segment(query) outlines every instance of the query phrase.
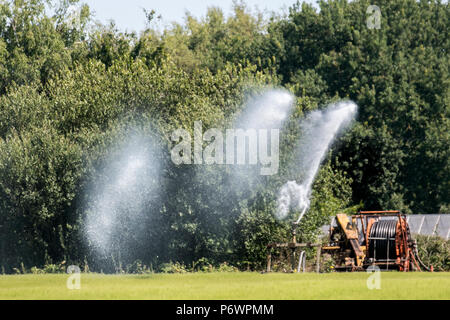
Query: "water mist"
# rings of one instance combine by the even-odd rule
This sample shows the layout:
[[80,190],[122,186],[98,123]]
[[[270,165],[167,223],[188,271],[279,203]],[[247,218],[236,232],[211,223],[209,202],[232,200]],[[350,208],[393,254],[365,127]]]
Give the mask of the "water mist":
[[149,139],[139,136],[134,136],[120,146],[117,151],[113,152],[105,162],[103,168],[99,170],[99,178],[93,183],[90,194],[90,203],[85,225],[85,234],[89,244],[98,258],[105,259],[113,259],[113,263],[120,263],[128,258],[132,259],[139,254],[139,249],[142,244],[142,238],[148,231],[144,229],[149,225],[152,203],[157,202],[160,171],[157,150]]
[[[267,131],[267,141],[260,136],[258,138],[258,148],[250,151],[250,145],[247,145],[246,156],[249,160],[252,155],[251,152],[257,153],[260,162],[259,166],[233,166],[230,171],[234,186],[239,185],[248,189],[254,189],[254,183],[260,179],[270,171],[269,175],[277,174],[279,169],[279,143],[280,131],[294,110],[295,104],[295,98],[289,91],[279,88],[274,89],[268,89],[246,101],[243,110],[234,122],[233,127],[245,130]],[[271,160],[269,167],[260,165],[263,161],[263,156],[261,153],[261,147],[265,149]]]
[[285,122],[289,117],[293,110],[295,98],[290,92],[284,89],[270,89],[255,97],[247,101],[242,112],[235,121],[234,126],[238,128],[247,129],[281,129]]

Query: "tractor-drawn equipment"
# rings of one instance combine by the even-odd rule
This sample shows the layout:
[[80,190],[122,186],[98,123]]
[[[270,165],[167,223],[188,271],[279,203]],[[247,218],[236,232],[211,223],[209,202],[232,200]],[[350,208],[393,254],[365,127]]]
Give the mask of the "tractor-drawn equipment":
[[336,264],[334,268],[338,271],[361,271],[366,269],[371,266],[376,266],[381,269],[405,271],[428,269],[420,260],[418,256],[416,242],[412,239],[407,221],[406,216],[398,211],[362,211],[355,215],[349,216],[342,214],[337,214],[334,224],[330,225],[329,238],[329,244],[322,247],[322,251],[331,254]]

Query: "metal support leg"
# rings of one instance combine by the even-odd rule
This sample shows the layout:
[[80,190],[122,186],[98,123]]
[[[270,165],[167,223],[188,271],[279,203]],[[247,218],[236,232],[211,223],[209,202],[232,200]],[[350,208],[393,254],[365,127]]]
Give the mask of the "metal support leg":
[[316,273],[320,273],[320,262],[321,250],[321,246],[317,246],[316,264]]

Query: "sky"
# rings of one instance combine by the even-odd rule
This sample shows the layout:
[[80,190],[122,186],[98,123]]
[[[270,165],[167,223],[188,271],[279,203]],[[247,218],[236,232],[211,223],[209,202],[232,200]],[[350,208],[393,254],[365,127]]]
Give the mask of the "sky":
[[[201,17],[205,15],[208,7],[214,6],[222,8],[226,15],[230,14],[232,10],[233,0],[185,0],[183,1],[177,0],[83,0],[81,2],[89,5],[94,14],[94,20],[98,20],[103,23],[107,23],[110,19],[114,20],[118,28],[122,31],[142,31],[145,27],[145,16],[143,12],[143,8],[156,11],[156,16],[161,15],[162,19],[159,23],[161,26],[168,25],[173,21],[183,23],[186,10],[196,17]],[[287,12],[288,8],[297,2],[297,0],[246,0],[245,2],[249,8],[254,9],[256,5],[260,11],[266,10],[281,13],[283,9]],[[304,2],[315,3],[315,0],[307,0]]]

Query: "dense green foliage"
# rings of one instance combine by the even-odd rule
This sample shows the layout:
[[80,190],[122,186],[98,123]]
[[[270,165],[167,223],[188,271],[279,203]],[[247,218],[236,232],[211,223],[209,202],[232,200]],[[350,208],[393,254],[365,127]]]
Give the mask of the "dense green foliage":
[[435,271],[450,271],[450,240],[445,240],[439,237],[433,236],[416,236],[417,243],[418,247],[419,256],[422,262],[428,267],[432,266]]
[[[189,15],[184,25],[176,24],[162,31],[151,28],[155,12],[146,11],[150,26],[140,34],[119,32],[114,26],[93,25],[89,7],[82,5],[78,24],[71,23],[69,6],[77,0],[66,0],[56,4],[53,17],[46,14],[44,0],[0,1],[0,267],[9,272],[23,264],[27,268],[65,261],[109,272],[139,260],[156,268],[173,260],[189,265],[199,261],[217,265],[225,261],[243,268],[259,268],[264,261],[265,244],[287,238],[291,226],[274,218],[275,198],[280,184],[298,177],[291,160],[293,147],[298,139],[298,120],[308,111],[325,106],[327,102],[350,98],[360,106],[358,121],[350,133],[345,135],[324,165],[315,183],[311,209],[302,223],[302,239],[311,240],[320,225],[339,210],[360,204],[369,209],[400,209],[409,213],[445,212],[450,206],[450,163],[449,16],[448,5],[435,1],[396,0],[368,1],[320,1],[320,11],[306,4],[293,5],[288,15],[267,17],[249,11],[244,4],[236,3],[233,16],[226,18],[219,9],[211,8],[202,20]],[[296,111],[282,136],[280,174],[245,182],[238,188],[228,183],[230,173],[228,169],[203,166],[175,166],[170,160],[170,134],[174,129],[184,128],[192,132],[194,121],[202,120],[204,128],[225,127],[239,114],[246,99],[265,87],[284,86],[297,96]],[[84,236],[83,227],[93,200],[89,195],[95,182],[104,179],[104,165],[117,146],[135,132],[150,134],[161,153],[161,200],[148,207],[147,233],[129,257],[114,256],[98,258]],[[374,2],[382,9],[381,29],[368,29],[366,8]],[[123,238],[134,232],[123,229]]]

